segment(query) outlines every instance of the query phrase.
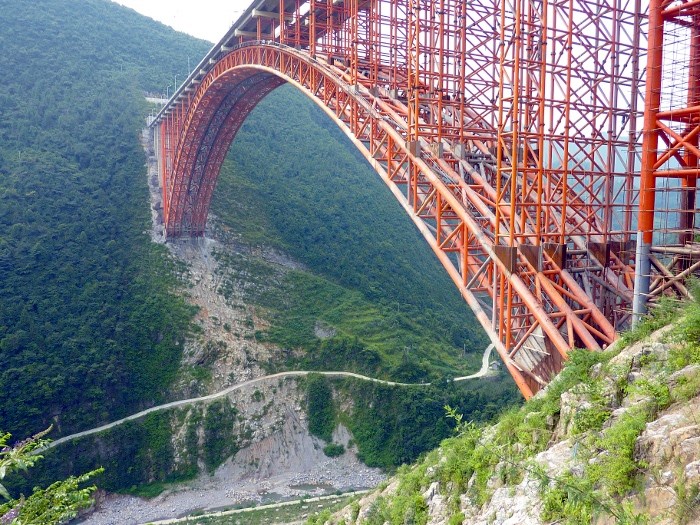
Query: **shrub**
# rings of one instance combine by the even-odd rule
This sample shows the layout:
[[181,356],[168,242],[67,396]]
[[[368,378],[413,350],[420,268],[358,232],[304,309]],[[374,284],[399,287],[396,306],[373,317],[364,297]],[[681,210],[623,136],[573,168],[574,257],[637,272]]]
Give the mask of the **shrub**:
[[[3,485],[0,483],[0,496],[6,500],[0,505],[0,523],[57,525],[68,521],[77,515],[78,510],[89,507],[93,502],[91,494],[96,490],[95,486],[81,488],[89,479],[102,472],[101,468],[80,476],[71,476],[65,480],[56,482],[45,489],[35,487],[32,494],[26,498],[22,495],[19,499],[13,499]],[[42,438],[51,430],[49,429],[30,438],[8,446],[11,435],[0,432],[0,482],[7,474],[31,467],[43,457],[36,453],[48,445],[49,441]]]
[[307,385],[307,409],[309,425],[309,432],[313,435],[327,442],[331,442],[332,436],[336,421],[335,408],[333,402],[333,396],[329,381],[326,377],[318,374],[312,374],[308,376]]
[[345,453],[345,448],[342,444],[330,443],[324,447],[323,451],[326,456],[331,457],[337,457]]

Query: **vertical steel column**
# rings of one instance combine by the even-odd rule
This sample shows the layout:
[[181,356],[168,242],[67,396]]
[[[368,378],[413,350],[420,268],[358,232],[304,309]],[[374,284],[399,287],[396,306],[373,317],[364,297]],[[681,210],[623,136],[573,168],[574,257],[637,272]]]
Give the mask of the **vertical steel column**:
[[[688,84],[688,92],[686,102],[686,108],[700,107],[700,11],[691,16],[692,24],[690,28]],[[698,211],[695,207],[696,202],[698,175],[690,173],[681,179],[683,188],[681,195],[680,210],[681,208],[680,225],[681,232],[679,241],[682,246],[694,241],[695,216]],[[689,123],[685,128],[687,146],[684,150],[684,165],[690,168],[699,166],[700,157],[697,152],[699,141],[697,134],[692,134],[693,125]],[[690,263],[690,259],[684,259],[682,265],[687,267]]]
[[285,11],[285,0],[280,0],[279,5],[279,33],[278,42],[282,44],[287,44],[287,24],[288,24]]
[[640,185],[639,216],[635,262],[634,292],[633,301],[633,324],[638,323],[647,311],[646,303],[650,288],[650,250],[653,240],[656,183],[655,178],[655,166],[657,158],[659,134],[656,116],[660,109],[662,80],[663,34],[662,0],[649,0],[649,25],[646,90],[644,118],[644,128]]
[[158,130],[160,138],[159,142],[160,150],[159,160],[161,192],[162,193],[163,219],[164,224],[167,224],[167,218],[169,210],[167,195],[167,163],[168,163],[166,146],[167,136],[166,125],[167,127],[167,119],[162,119],[158,127]]

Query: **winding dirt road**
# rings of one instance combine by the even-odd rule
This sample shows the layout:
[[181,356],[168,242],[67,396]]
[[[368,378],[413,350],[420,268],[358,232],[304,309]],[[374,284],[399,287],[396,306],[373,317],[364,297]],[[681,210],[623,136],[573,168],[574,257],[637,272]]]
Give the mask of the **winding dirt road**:
[[[404,383],[378,379],[350,372],[336,371],[287,371],[256,378],[234,385],[215,393],[205,396],[180,400],[158,405],[107,424],[60,438],[50,443],[44,450],[53,448],[69,441],[108,430],[126,422],[139,419],[149,414],[173,408],[211,401],[221,398],[232,392],[255,384],[280,378],[306,376],[310,374],[317,374],[332,377],[346,377],[393,386],[429,386],[431,383]],[[493,345],[489,345],[485,350],[482,359],[482,366],[479,371],[471,375],[454,378],[455,382],[483,377],[488,374],[489,360]]]

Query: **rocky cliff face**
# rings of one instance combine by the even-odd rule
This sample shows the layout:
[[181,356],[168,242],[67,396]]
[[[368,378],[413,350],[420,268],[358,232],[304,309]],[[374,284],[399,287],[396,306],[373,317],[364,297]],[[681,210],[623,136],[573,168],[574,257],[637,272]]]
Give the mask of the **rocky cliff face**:
[[571,365],[547,390],[517,411],[506,413],[495,425],[481,429],[458,420],[459,435],[446,441],[420,464],[402,469],[394,479],[378,490],[332,516],[318,516],[312,523],[346,524],[490,524],[513,525],[555,523],[583,524],[645,523],[664,524],[700,523],[700,341],[700,306],[692,302],[681,321],[627,347],[600,354],[574,352]]

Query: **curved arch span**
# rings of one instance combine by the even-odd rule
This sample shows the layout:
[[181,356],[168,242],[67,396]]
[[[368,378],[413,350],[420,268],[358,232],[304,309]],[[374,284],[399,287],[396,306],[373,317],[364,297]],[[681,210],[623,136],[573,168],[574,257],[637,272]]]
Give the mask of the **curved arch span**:
[[[317,60],[301,51],[274,43],[254,42],[236,47],[217,61],[187,98],[162,119],[160,139],[165,228],[168,237],[204,234],[210,202],[225,154],[246,117],[263,97],[285,82],[296,86],[320,107],[341,128],[377,172],[417,226],[479,320],[526,399],[547,383],[562,367],[569,348],[578,344],[595,350],[615,340],[615,330],[573,278],[545,253],[539,264],[520,250],[503,250],[495,240],[495,231],[504,231],[504,209],[493,206],[493,190],[488,181],[458,155],[446,140],[429,143],[419,135],[412,140],[406,123],[410,119],[399,102],[392,104],[361,84],[350,85],[343,70]],[[485,132],[482,139],[474,139],[471,146],[487,154],[494,143],[493,132]],[[470,182],[456,171],[456,167],[468,171]],[[507,310],[499,301],[506,296],[510,297]]]
[[218,77],[207,89],[199,104],[191,106],[191,114],[176,155],[172,180],[164,185],[165,195],[164,218],[167,236],[179,236],[185,234],[199,236],[204,234],[208,212],[214,188],[225,156],[237,132],[254,107],[269,93],[285,81],[277,76],[245,67],[228,71]]

